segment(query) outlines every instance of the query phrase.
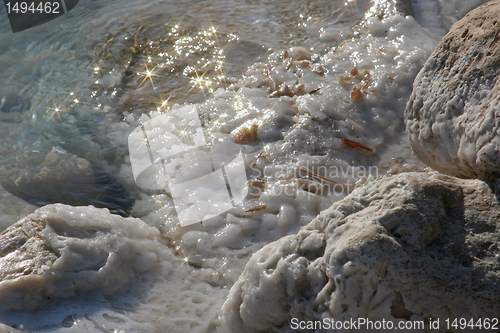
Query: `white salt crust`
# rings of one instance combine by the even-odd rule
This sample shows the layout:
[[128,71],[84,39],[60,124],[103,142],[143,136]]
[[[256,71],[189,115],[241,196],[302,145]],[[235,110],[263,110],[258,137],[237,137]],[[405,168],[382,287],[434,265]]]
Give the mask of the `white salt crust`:
[[[438,331],[446,331],[445,319],[450,318],[493,318],[498,314],[500,297],[498,290],[500,283],[498,233],[500,207],[496,198],[499,184],[445,176],[435,173],[404,173],[367,183],[325,211],[295,235],[286,236],[266,246],[252,256],[240,278],[233,286],[223,308],[223,321],[226,332],[296,332],[291,320],[313,321],[332,320],[336,322],[356,322],[360,318],[376,321],[390,321],[396,328],[399,322],[432,320],[440,319],[441,325]],[[411,332],[436,332],[428,325],[423,329],[415,329]],[[466,332],[483,332],[480,327],[467,327]],[[374,332],[367,326],[358,326],[360,332]],[[355,331],[345,327],[335,331],[345,333]],[[316,332],[330,332],[323,326]]]
[[[232,285],[242,269],[248,255],[268,242],[297,231],[319,213],[354,189],[355,183],[371,177],[424,168],[410,153],[408,141],[402,134],[404,130],[403,113],[414,77],[436,43],[411,17],[398,14],[391,5],[375,3],[366,12],[359,25],[353,26],[352,38],[332,48],[325,46],[325,55],[319,56],[299,47],[271,54],[267,62],[254,64],[239,81],[227,89],[219,89],[210,100],[196,106],[210,140],[222,142],[254,124],[258,125],[258,140],[242,145],[249,179],[262,181],[264,187],[240,208],[231,210],[226,214],[186,228],[178,228],[173,204],[167,194],[142,195],[132,214],[142,217],[147,224],[159,226],[184,254],[190,254],[195,262],[203,268],[218,272],[209,281],[223,287]],[[342,85],[339,81],[340,76],[348,76],[353,67],[370,72],[362,102],[356,102],[351,99],[352,85]],[[297,188],[306,184],[320,184],[297,174],[298,167],[348,185],[348,191],[332,187],[309,192]],[[307,93],[319,88],[319,93],[277,97],[269,97],[285,83],[292,91],[302,85]],[[372,148],[372,152],[342,144],[341,139],[356,141]],[[121,175],[132,183],[133,179],[129,168],[123,166]],[[143,123],[155,117],[158,113],[142,116]],[[127,118],[132,127],[140,126],[138,120]],[[362,79],[353,78],[353,83],[360,84]],[[264,205],[262,210],[245,212]],[[186,106],[173,106],[174,109]]]
[[[76,331],[121,330],[125,332],[168,332],[205,331],[215,326],[216,312],[221,306],[227,291],[217,288],[191,276],[187,264],[174,255],[156,228],[150,227],[136,218],[125,218],[112,214],[108,210],[91,207],[74,207],[58,204],[41,208],[11,227],[2,235],[0,264],[2,275],[0,286],[2,321],[13,326],[24,314],[13,310],[38,310],[31,313],[31,320],[25,320],[22,328],[31,330],[48,325],[51,332]],[[89,306],[93,303],[101,305],[94,309]]]
[[[326,176],[338,170],[331,178],[344,183],[363,182],[384,174],[424,168],[411,154],[404,130],[403,111],[415,76],[438,40],[411,17],[406,17],[397,12],[392,1],[357,2],[359,9],[347,12],[348,23],[312,21],[308,23],[309,38],[316,47],[313,51],[297,47],[285,50],[278,48],[266,59],[251,66],[243,77],[237,77],[233,86],[219,90],[205,102],[196,105],[209,138],[227,140],[254,124],[258,125],[259,140],[243,145],[249,178],[265,182],[263,190],[239,208],[187,228],[178,228],[174,207],[168,194],[159,192],[144,192],[136,187],[130,165],[127,160],[120,167],[119,176],[138,199],[132,213],[151,227],[157,227],[175,249],[176,258],[168,250],[152,271],[132,278],[133,286],[126,296],[118,294],[99,301],[80,297],[52,304],[45,310],[39,310],[28,317],[23,313],[9,314],[4,322],[13,325],[24,323],[24,330],[55,332],[94,332],[98,329],[132,332],[204,332],[218,330],[217,317],[230,287],[235,283],[251,255],[270,242],[297,231],[333,203],[343,198],[347,193],[317,192],[313,193],[296,188],[306,180],[295,172],[298,166]],[[121,122],[113,121],[111,117],[99,125],[110,144],[120,150],[126,150],[128,133],[157,114],[142,109],[143,114],[140,118],[131,113]],[[339,81],[340,76],[347,76],[354,66],[371,74],[361,102],[351,100],[352,85],[342,86]],[[107,149],[96,142],[89,142],[84,148],[96,151],[85,157],[93,162],[103,161],[104,167],[110,167],[102,158]],[[304,95],[269,97],[287,84],[291,90],[304,89]],[[85,114],[112,113],[111,107],[105,105],[100,109],[81,106]],[[341,139],[356,141],[373,149],[372,153],[341,143]],[[47,75],[41,85],[48,88],[55,78]],[[55,93],[44,92],[48,103],[56,97]],[[265,209],[252,212],[245,211],[265,204]],[[369,176],[369,165],[380,168]],[[311,238],[308,246],[313,246],[317,239]],[[362,81],[357,78],[352,81],[358,85]],[[106,84],[114,84],[111,76]],[[258,158],[263,147],[266,151]],[[262,42],[268,46],[269,38]],[[175,104],[173,108],[186,107]],[[318,93],[309,93],[319,88]]]
[[454,25],[438,45],[415,80],[414,89],[405,112],[407,129],[412,149],[417,157],[437,171],[458,177],[469,178],[496,179],[500,177],[500,157],[499,150],[500,142],[498,117],[500,100],[497,93],[498,87],[498,49],[496,45],[500,31],[497,22],[500,11],[500,2],[492,1],[474,10]]

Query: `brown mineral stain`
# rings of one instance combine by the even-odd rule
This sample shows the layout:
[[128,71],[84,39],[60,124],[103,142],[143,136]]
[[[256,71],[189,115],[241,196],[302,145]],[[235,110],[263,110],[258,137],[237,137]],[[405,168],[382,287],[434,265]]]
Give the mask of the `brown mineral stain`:
[[262,211],[266,209],[267,207],[267,205],[263,204],[256,206],[247,210],[244,211],[247,212],[251,212]]
[[339,79],[339,83],[344,86],[352,84],[350,83],[352,82],[350,82],[352,78],[353,77],[347,76],[346,77],[340,76]]
[[371,77],[370,76],[370,72],[368,70],[364,69],[361,71],[361,73],[364,77],[365,78]]
[[258,126],[257,124],[253,124],[250,128],[243,128],[239,133],[238,132],[234,138],[235,143],[240,144],[246,144],[254,142],[258,139],[258,135],[257,130],[258,132]]
[[351,94],[351,99],[356,102],[358,102],[362,100],[363,98],[363,96],[361,92],[358,88],[354,87]]

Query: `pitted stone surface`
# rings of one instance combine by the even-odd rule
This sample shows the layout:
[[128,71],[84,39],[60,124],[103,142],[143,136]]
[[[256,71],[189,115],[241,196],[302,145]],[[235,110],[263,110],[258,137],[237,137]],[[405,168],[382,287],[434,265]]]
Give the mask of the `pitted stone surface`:
[[362,318],[391,321],[396,325],[398,321],[439,319],[443,326],[446,318],[490,318],[500,314],[500,252],[499,245],[500,223],[500,184],[475,180],[464,180],[435,173],[404,173],[367,184],[357,189],[344,199],[322,213],[296,235],[287,236],[265,247],[253,255],[239,279],[232,288],[223,308],[223,321],[229,332],[293,332],[292,318],[308,321],[328,319],[347,320]]
[[448,34],[443,38],[418,75],[415,80],[412,94],[406,108],[405,119],[411,145],[414,152],[419,159],[439,172],[463,178],[496,179],[500,177],[500,82],[498,78],[500,74],[500,1],[492,1],[477,8],[453,25]]

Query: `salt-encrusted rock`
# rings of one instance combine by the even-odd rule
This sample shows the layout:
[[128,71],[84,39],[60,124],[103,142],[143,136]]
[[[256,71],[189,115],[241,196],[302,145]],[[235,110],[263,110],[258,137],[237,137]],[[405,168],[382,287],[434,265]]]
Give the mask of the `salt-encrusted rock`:
[[[391,321],[396,328],[400,321],[426,320],[426,330],[410,330],[414,332],[428,331],[430,322],[439,318],[443,333],[446,318],[494,318],[500,313],[500,254],[499,245],[500,223],[500,184],[454,178],[436,173],[405,173],[364,185],[320,215],[296,235],[287,236],[263,248],[253,255],[223,306],[223,322],[229,332],[291,332],[297,330],[297,322],[291,322],[292,318],[309,321],[328,319],[339,320],[364,319]],[[335,332],[352,332],[348,329]]]
[[22,331],[16,329],[4,324],[0,323],[0,333],[22,333]]
[[92,207],[73,207],[59,204],[42,207],[13,225],[0,234],[0,309],[31,309],[39,307],[50,299],[68,297],[96,291],[103,294],[108,295],[124,290],[141,274],[152,272],[160,259],[170,256],[160,242],[161,236],[157,229],[148,226],[138,219],[126,218],[111,214],[107,209],[99,209]]
[[498,79],[500,74],[500,1],[491,1],[472,11],[454,25],[438,45],[415,80],[413,90],[405,112],[406,125],[413,151],[419,159],[440,172],[464,178],[475,178],[496,179],[500,177],[500,83]]

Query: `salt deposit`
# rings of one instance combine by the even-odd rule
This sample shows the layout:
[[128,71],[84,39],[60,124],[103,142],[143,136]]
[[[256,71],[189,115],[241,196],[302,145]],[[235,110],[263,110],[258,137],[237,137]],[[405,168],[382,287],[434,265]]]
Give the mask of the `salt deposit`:
[[[343,322],[359,318],[390,322],[396,327],[400,321],[427,321],[427,327],[411,332],[430,332],[429,321],[441,319],[440,331],[446,331],[446,318],[494,318],[499,314],[500,295],[498,291],[500,280],[498,239],[500,206],[497,199],[498,183],[487,183],[477,180],[463,180],[434,173],[404,173],[368,183],[325,211],[295,235],[286,236],[264,247],[251,258],[239,279],[232,288],[223,308],[223,320],[228,332],[294,332],[292,318],[304,321],[321,321],[325,319]],[[359,327],[359,332],[374,332],[367,327]],[[352,332],[348,327],[335,332]],[[481,328],[472,329],[467,327],[468,331],[481,331]],[[329,332],[327,328],[318,332]]]
[[497,77],[499,56],[497,44],[500,28],[497,23],[500,12],[500,2],[492,1],[471,12],[460,21],[455,24],[439,44],[422,69],[415,81],[415,87],[405,112],[408,132],[413,151],[419,159],[438,171],[459,177],[495,179],[499,177],[500,158],[498,151],[500,140],[498,133],[499,102]]
[[7,154],[12,158],[2,158],[0,170],[0,183],[4,189],[32,204],[40,206],[57,202],[69,204],[77,206],[91,204],[98,207],[106,207],[113,210],[113,212],[128,215],[127,211],[132,207],[134,200],[127,197],[129,192],[120,185],[114,182],[114,178],[107,174],[100,168],[96,168],[87,160],[70,153],[58,146],[39,144],[34,150],[32,146],[25,150],[18,148],[15,153]]
[[[216,91],[213,98],[196,106],[210,142],[221,142],[257,125],[258,140],[242,144],[249,180],[261,183],[261,188],[253,187],[254,199],[244,202],[242,207],[230,210],[227,214],[205,221],[201,225],[178,229],[175,216],[164,216],[167,205],[171,212],[175,212],[174,205],[167,195],[154,194],[139,201],[136,207],[151,206],[152,199],[163,204],[160,214],[149,213],[141,218],[152,225],[162,221],[159,227],[184,252],[201,259],[200,267],[217,271],[228,268],[228,272],[213,278],[211,282],[221,286],[232,285],[242,268],[243,259],[266,243],[298,230],[321,211],[353,190],[356,182],[371,177],[381,176],[392,167],[391,173],[421,167],[409,153],[407,140],[400,134],[404,130],[403,111],[415,76],[436,43],[410,16],[405,17],[395,10],[396,2],[381,4],[377,2],[366,13],[362,21],[352,29],[358,33],[335,47],[325,49],[324,55],[314,54],[303,48],[295,47],[271,54],[267,62],[254,64],[240,80],[226,89]],[[372,152],[343,144],[343,138],[371,146]],[[363,99],[358,102],[352,100],[351,94],[356,85],[362,91]],[[285,84],[291,93],[280,97],[272,97]],[[352,76],[347,84],[342,84],[340,77],[348,77],[354,67],[360,72]],[[149,117],[142,116],[145,123],[161,114],[153,112]],[[190,197],[197,196],[195,191],[184,194]],[[256,206],[266,207],[258,211],[252,211]],[[200,237],[199,242],[185,240]],[[182,106],[172,106],[174,111]],[[405,34],[410,29],[413,34]]]
[[[64,331],[70,328],[74,330],[91,332],[121,328],[128,332],[185,332],[191,330],[206,331],[211,327],[215,327],[215,313],[220,307],[226,292],[189,276],[188,263],[177,259],[156,228],[149,227],[138,219],[121,217],[110,213],[107,209],[99,209],[92,207],[73,207],[58,204],[43,207],[12,226],[0,235],[0,273],[1,320],[9,324],[16,323],[24,315],[18,310],[39,310],[31,314],[38,319],[23,322],[22,328],[32,330],[39,325],[48,325],[51,331]],[[92,302],[104,305],[98,309],[91,310]]]
[[[238,279],[250,256],[267,244],[299,230],[336,201],[341,200],[357,186],[383,175],[426,168],[410,152],[408,140],[404,133],[403,112],[414,78],[440,37],[421,26],[409,13],[409,1],[331,1],[263,3],[202,1],[195,3],[87,1],[81,0],[69,18],[61,18],[63,29],[53,22],[21,40],[5,36],[2,46],[16,46],[14,50],[0,54],[0,65],[10,68],[0,74],[0,79],[5,89],[16,89],[10,77],[25,85],[21,93],[31,98],[32,109],[28,117],[0,126],[2,143],[12,148],[17,144],[34,150],[39,137],[53,146],[63,145],[68,152],[86,159],[120,180],[136,199],[132,214],[146,223],[148,228],[136,220],[131,224],[155,237],[140,237],[137,245],[130,234],[126,238],[131,250],[123,249],[125,257],[134,249],[141,253],[156,253],[158,265],[141,274],[121,275],[102,274],[109,296],[87,295],[49,302],[45,309],[1,313],[0,320],[25,331],[66,332],[124,331],[131,332],[206,332],[220,330],[218,316],[229,290]],[[162,114],[196,107],[208,146],[231,149],[238,141],[247,172],[250,197],[239,207],[187,227],[180,227],[171,192],[160,189],[141,189],[136,181],[128,153],[128,134]],[[16,199],[6,194],[0,201],[2,212],[10,212],[5,224],[27,213],[8,204]],[[96,217],[105,215],[118,226],[132,232],[126,220],[89,208],[77,208],[85,215]],[[128,286],[130,291],[125,295],[113,290],[115,286]],[[73,208],[59,206],[59,214],[73,214]],[[204,199],[193,190],[184,194],[190,199]],[[73,241],[85,247],[90,240],[76,237]],[[341,140],[349,140],[372,150],[346,144]],[[312,237],[308,242],[311,250],[320,239]],[[119,268],[131,273],[129,261]],[[84,216],[74,220],[98,223]],[[220,63],[224,66],[225,78],[220,78]],[[172,22],[171,17],[182,17],[181,22]],[[137,247],[141,239],[146,248]]]
[[96,291],[106,295],[113,294],[129,286],[138,275],[145,274],[157,267],[159,261],[171,259],[168,252],[161,245],[161,237],[157,229],[149,227],[141,221],[131,218],[124,219],[112,214],[108,210],[91,207],[74,207],[57,204],[43,207],[15,224],[1,234],[0,246],[2,255],[0,262],[0,294],[3,301],[1,305],[3,309],[14,310],[39,308],[51,299],[64,298]]

